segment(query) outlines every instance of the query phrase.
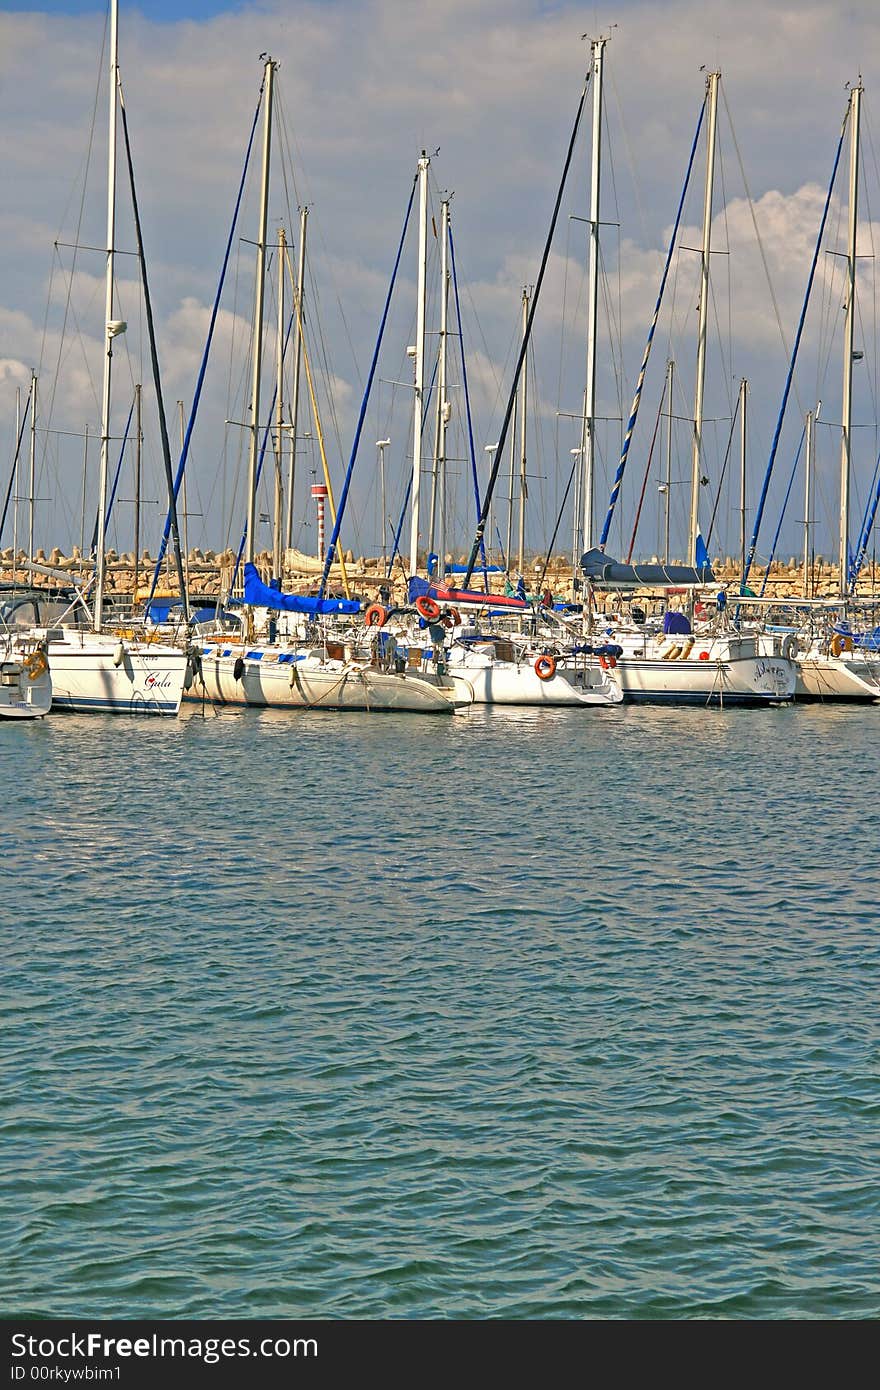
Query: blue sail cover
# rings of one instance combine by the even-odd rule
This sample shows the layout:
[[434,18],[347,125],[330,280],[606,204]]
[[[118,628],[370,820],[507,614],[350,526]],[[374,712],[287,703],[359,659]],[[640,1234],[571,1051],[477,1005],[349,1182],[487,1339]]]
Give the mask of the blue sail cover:
[[340,614],[356,614],[362,609],[358,600],[323,598],[301,595],[287,595],[262,583],[254,565],[247,562],[244,566],[244,603],[253,607],[263,607],[276,611],[282,611],[313,615]]
[[613,559],[597,548],[593,548],[581,557],[581,568],[588,581],[599,587],[647,587],[691,585],[700,586],[714,583],[715,579],[710,565],[693,566],[650,564],[636,565],[624,564]]

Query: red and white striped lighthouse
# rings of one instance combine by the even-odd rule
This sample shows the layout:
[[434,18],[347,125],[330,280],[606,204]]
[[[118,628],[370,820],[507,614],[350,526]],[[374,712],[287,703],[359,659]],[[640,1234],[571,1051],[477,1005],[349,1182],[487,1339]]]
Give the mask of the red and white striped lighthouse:
[[317,508],[317,557],[319,561],[323,561],[325,557],[325,500],[328,495],[328,488],[323,484],[314,484],[311,488],[311,495],[316,500]]

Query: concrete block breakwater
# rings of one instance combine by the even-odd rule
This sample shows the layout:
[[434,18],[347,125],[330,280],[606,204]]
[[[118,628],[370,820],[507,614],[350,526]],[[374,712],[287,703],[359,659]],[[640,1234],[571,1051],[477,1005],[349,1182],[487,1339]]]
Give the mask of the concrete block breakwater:
[[[230,548],[218,552],[193,547],[185,561],[189,592],[195,597],[229,595],[237,557]],[[157,560],[146,549],[136,563],[133,553],[108,550],[106,557],[106,591],[137,603],[148,594]],[[350,549],[342,556],[351,589],[372,600],[381,586],[388,586],[394,603],[405,601],[406,577],[401,559],[396,559],[390,578],[386,576],[386,562],[380,557],[355,556]],[[571,563],[565,556],[553,556],[542,581],[544,562],[541,558],[529,560],[524,577],[526,585],[551,590],[555,597],[566,598],[571,595]],[[323,565],[314,557],[289,549],[284,558],[282,585],[289,592],[308,592],[316,587]],[[795,600],[804,594],[803,564],[794,557],[773,563],[767,577],[766,596]],[[93,573],[94,563],[76,547],[68,557],[57,547],[48,552],[38,549],[33,560],[68,574],[72,583],[84,584]],[[27,555],[10,547],[0,551],[0,584],[41,584],[53,582],[25,567]],[[839,594],[838,567],[817,556],[810,569],[808,590],[811,598],[833,598]],[[862,599],[880,598],[880,561],[864,565],[856,594]],[[731,557],[715,557],[713,567],[719,587],[734,589],[738,584],[738,566]],[[166,556],[160,580],[161,591],[165,594],[178,590],[174,564]],[[272,576],[272,554],[264,550],[255,559],[264,582]],[[757,594],[764,583],[765,569],[757,565],[751,574],[751,587]],[[338,590],[343,578],[341,565],[333,564],[330,577],[332,590]],[[503,574],[489,575],[491,592],[504,592],[505,578]],[[473,586],[482,588],[482,577],[477,570]]]

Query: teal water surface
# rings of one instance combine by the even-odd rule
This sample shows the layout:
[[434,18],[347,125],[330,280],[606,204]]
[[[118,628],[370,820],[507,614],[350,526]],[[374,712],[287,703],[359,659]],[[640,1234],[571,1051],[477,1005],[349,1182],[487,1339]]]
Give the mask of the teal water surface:
[[185,709],[178,721],[56,715],[31,726],[0,725],[3,992],[2,1017],[0,1303],[8,1312],[57,1317],[876,1317],[880,1312],[878,998],[880,979],[878,709],[474,711],[454,718]]

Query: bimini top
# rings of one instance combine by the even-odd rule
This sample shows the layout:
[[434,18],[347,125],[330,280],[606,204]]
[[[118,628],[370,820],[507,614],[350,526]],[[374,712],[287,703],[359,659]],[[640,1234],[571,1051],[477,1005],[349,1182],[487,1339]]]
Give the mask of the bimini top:
[[301,595],[287,595],[262,583],[254,564],[244,563],[244,603],[253,607],[264,607],[273,611],[283,611],[307,614],[354,614],[360,612],[361,604],[356,600],[323,598]]
[[635,565],[620,563],[597,548],[593,548],[581,557],[581,569],[588,580],[599,587],[660,587],[690,585],[701,586],[716,583],[711,565],[696,566],[649,564]]

